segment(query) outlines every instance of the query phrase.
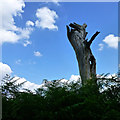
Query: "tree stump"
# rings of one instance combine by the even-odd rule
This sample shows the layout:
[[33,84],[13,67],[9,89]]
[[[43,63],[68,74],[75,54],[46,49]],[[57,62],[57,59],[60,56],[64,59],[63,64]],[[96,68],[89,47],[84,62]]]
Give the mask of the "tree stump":
[[[91,46],[92,42],[95,38],[100,32],[97,31],[91,38],[89,41],[86,38],[86,37],[88,33],[87,31],[86,33],[86,29],[87,25],[84,23],[83,25],[79,25],[75,23],[70,23],[69,26],[65,26],[67,27],[67,34],[69,41],[71,44],[76,54],[76,57],[78,62],[80,77],[81,75],[82,84],[85,84],[87,80],[93,77],[94,76],[96,76],[96,60],[93,54],[92,53],[90,46]],[[71,28],[71,29],[69,28],[70,26]]]

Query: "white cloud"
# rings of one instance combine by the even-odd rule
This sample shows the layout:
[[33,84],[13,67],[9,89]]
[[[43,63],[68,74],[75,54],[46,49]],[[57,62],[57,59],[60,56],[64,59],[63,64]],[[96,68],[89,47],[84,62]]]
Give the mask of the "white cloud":
[[54,29],[58,30],[58,27],[55,25],[56,21],[54,20],[58,18],[58,16],[55,11],[48,9],[50,8],[44,7],[43,8],[37,9],[36,15],[38,19],[38,21],[37,19],[35,23],[37,27],[40,27],[44,29],[47,28],[50,30],[56,30]]
[[42,56],[42,54],[38,51],[34,51],[34,55],[40,57],[38,56]]
[[[16,43],[20,40],[24,40],[23,41],[25,40],[26,43],[24,43],[25,48],[28,44],[32,44],[29,42],[28,41],[29,37],[30,39],[30,35],[33,30],[33,28],[28,27],[30,28],[27,27],[22,29],[19,28],[19,31],[18,31],[14,32],[16,31],[12,31],[1,29],[0,30],[0,35],[1,33],[0,40],[0,45],[6,42],[11,43]],[[17,32],[17,34],[15,33]]]
[[[106,76],[105,77],[105,78],[110,79],[113,77],[116,77],[118,75],[115,73],[111,74],[109,74]],[[97,78],[101,78],[104,77],[104,75],[102,76],[99,74],[97,74]]]
[[32,43],[31,41],[26,40],[24,44],[23,42],[23,46],[26,47],[29,45],[33,44]]
[[59,0],[51,0],[51,2],[52,2],[59,6],[59,2],[58,4]]
[[[34,92],[34,88],[35,89],[42,87],[42,84],[40,85],[27,81],[25,78],[21,78],[17,76],[16,76],[12,79],[14,80],[12,81],[17,80],[16,84],[19,84],[25,82],[22,87],[23,88],[28,89]],[[11,75],[12,71],[9,65],[5,64],[4,65],[1,61],[0,63],[0,81],[4,78],[6,74]]]
[[6,42],[11,43],[16,43],[20,41],[21,39],[23,43],[24,39],[25,40],[29,39],[30,35],[33,30],[32,25],[33,25],[32,21],[27,21],[26,23],[27,27],[25,28],[21,28],[16,26],[15,24],[14,17],[18,16],[22,16],[20,15],[25,11],[21,10],[25,7],[25,4],[23,0],[1,0],[2,8],[0,10],[0,18],[3,18],[1,19],[0,20],[0,45],[1,45]]
[[116,37],[112,34],[111,34],[107,36],[106,36],[104,40],[102,41],[105,42],[109,47],[117,49],[118,47],[118,37]]
[[[33,28],[29,28],[31,27],[27,28],[21,29],[19,27],[19,31],[14,32],[16,31],[12,31],[1,29],[0,30],[0,35],[1,33],[0,40],[0,45],[6,42],[11,43],[17,43],[18,41],[23,39],[24,40],[26,41],[24,42],[29,41],[25,39],[29,39],[30,37],[30,35],[33,30]],[[18,32],[17,34],[15,33]]]
[[19,36],[15,33],[13,31],[9,31],[2,29],[0,29],[0,45],[5,42],[14,43],[18,42],[19,38]]
[[[14,80],[12,81],[17,80],[16,84],[19,84],[25,82],[22,87],[21,90],[23,90],[23,88],[26,89],[28,89],[32,91],[33,92],[35,91],[33,90],[39,88],[43,87],[45,90],[46,88],[44,84],[41,84],[39,85],[26,80],[25,78],[21,78],[21,77],[16,76],[12,79]],[[9,65],[5,64],[4,64],[0,62],[0,78],[6,77],[4,76],[7,74],[11,75],[12,71]],[[60,81],[62,86],[63,83],[66,83],[69,82],[67,83],[76,82],[80,79],[80,76],[78,75],[71,75],[70,80],[62,79]],[[52,83],[49,81],[48,81],[48,82]]]
[[[8,43],[15,43],[19,42],[23,44],[24,47],[31,44],[31,43],[28,39],[30,38],[30,34],[32,33],[34,25],[34,22],[33,22],[29,20],[26,22],[26,26],[27,27],[23,28],[16,26],[15,22],[14,17],[21,16],[22,16],[23,11],[24,13],[23,9],[25,6],[25,4],[23,0],[1,0],[0,19],[1,17],[0,22],[0,45],[7,42]],[[47,28],[51,30],[57,29],[59,28],[55,25],[54,25],[56,21],[54,20],[59,17],[58,16],[55,11],[48,9],[50,8],[44,7],[37,10],[36,15],[38,19],[36,22],[35,21],[37,27],[40,27],[44,29]],[[58,0],[51,0],[55,3],[58,4]]]
[[102,51],[104,47],[104,44],[100,43],[99,45],[99,49],[97,50]]
[[109,78],[116,77],[118,75],[115,73],[111,74],[110,74],[105,78]]
[[34,23],[33,22],[29,20],[29,21],[26,22],[26,26],[34,26]]
[[35,89],[40,88],[42,87],[42,83],[41,85],[36,84],[26,80],[25,78],[21,78],[17,76],[15,77],[14,77],[13,81],[16,80],[17,80],[16,84],[20,84],[24,82],[25,82],[22,87],[21,90],[22,91],[24,90],[22,89],[27,89],[32,91],[33,93]]
[[71,75],[71,76],[69,80],[63,79],[60,80],[61,86],[63,82],[64,83],[68,83],[69,84],[73,82],[74,83],[75,83],[79,81],[81,84],[81,79],[80,75]]
[[43,0],[43,2],[49,3],[47,2],[52,2],[57,5],[59,6],[61,4],[57,3],[60,1],[59,0]]
[[69,81],[73,82],[71,81],[76,82],[80,80],[81,81],[80,75],[71,75],[70,79],[69,80]]
[[21,59],[19,59],[14,63],[18,64],[21,64]]
[[2,64],[4,63],[0,62],[0,80],[2,80],[5,76],[6,74],[10,75],[12,72],[11,68],[9,68],[11,67],[6,64]]
[[0,9],[0,13],[1,17],[0,18],[2,18],[0,22],[0,26],[6,30],[17,30],[17,26],[16,28],[15,23],[13,16],[20,16],[23,12],[22,8],[26,7],[25,6],[24,2],[22,1],[24,0],[1,0],[2,9]]
[[20,34],[19,35],[20,39],[29,39],[30,37],[30,35],[33,30],[33,28],[29,27],[25,27],[27,28],[19,29]]
[[[16,76],[11,80],[15,81],[13,80],[17,80],[16,84],[19,84],[25,82],[20,90],[21,91],[25,91],[22,89],[27,89],[33,91],[31,92],[36,92],[33,90],[36,90],[38,88],[44,88],[46,90],[48,89],[45,87],[45,83],[38,85],[40,84],[36,84],[26,80],[25,78],[21,78],[21,77]],[[6,74],[10,74],[9,75],[13,72],[12,71],[9,65],[5,64],[4,64],[0,62],[0,78],[1,80],[4,76],[5,77]],[[75,82],[74,83],[80,80],[81,82],[81,80],[79,75],[71,75],[70,79],[69,80],[63,79],[60,80],[60,85],[63,86],[64,86],[64,83],[66,83],[70,84],[71,82]],[[112,74],[112,76],[110,75],[109,75],[105,78],[111,78],[113,76],[116,76],[116,74]],[[48,84],[52,82],[50,81],[48,81]],[[100,75],[97,75],[97,77],[100,77]]]

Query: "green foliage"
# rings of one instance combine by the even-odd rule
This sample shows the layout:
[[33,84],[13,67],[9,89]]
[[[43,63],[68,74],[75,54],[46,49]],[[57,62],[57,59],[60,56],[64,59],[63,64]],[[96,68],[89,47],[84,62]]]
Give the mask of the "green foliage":
[[34,93],[28,90],[21,92],[19,90],[19,86],[20,88],[22,84],[16,85],[16,81],[12,81],[14,79],[7,76],[2,87],[3,115],[3,116],[2,120],[55,120],[65,120],[63,119],[70,120],[120,120],[120,84],[115,82],[110,85],[110,82],[108,85],[108,89],[107,89],[102,92],[99,90],[108,83],[95,78],[88,80],[86,84],[83,86],[80,85],[80,82],[68,84],[68,83],[61,84],[60,80],[53,81],[48,84],[47,84],[42,88],[37,89]]

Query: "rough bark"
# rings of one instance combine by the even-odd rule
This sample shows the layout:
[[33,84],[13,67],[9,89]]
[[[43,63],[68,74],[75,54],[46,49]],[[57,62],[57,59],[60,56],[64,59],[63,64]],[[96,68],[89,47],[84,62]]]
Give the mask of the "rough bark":
[[[80,75],[82,80],[82,84],[85,84],[87,80],[91,78],[92,76],[96,76],[96,60],[93,54],[92,53],[92,52],[90,47],[93,41],[100,32],[97,31],[91,38],[89,41],[86,38],[86,37],[88,33],[87,31],[86,33],[86,29],[87,25],[86,24],[80,25],[79,25],[75,23],[70,23],[69,26],[65,26],[67,27],[67,35],[70,42],[72,46],[73,47],[76,54],[76,56],[78,63]],[[71,29],[69,27],[70,25]]]

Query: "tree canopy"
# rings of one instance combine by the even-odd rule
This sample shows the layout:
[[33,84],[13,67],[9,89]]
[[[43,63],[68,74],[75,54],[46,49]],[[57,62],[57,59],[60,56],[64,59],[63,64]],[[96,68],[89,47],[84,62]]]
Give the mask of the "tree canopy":
[[[61,86],[59,80],[53,81],[49,84],[46,85],[47,89],[42,88],[36,89],[34,93],[29,90],[25,90],[21,92],[20,93],[19,88],[23,85],[15,85],[16,81],[12,81],[12,77],[6,77],[3,85],[2,86],[2,104],[3,108],[2,112],[3,114],[2,116],[2,120],[22,120],[26,119],[31,120],[62,120],[66,119],[73,120],[120,120],[120,84],[115,82],[114,83],[116,84],[111,84],[111,85],[103,80],[99,81],[97,78],[98,84],[94,84],[96,79],[92,79],[88,80],[87,84],[82,86],[81,87],[79,81],[76,83],[67,84],[67,83]],[[106,85],[107,89],[103,91],[101,91]]]

